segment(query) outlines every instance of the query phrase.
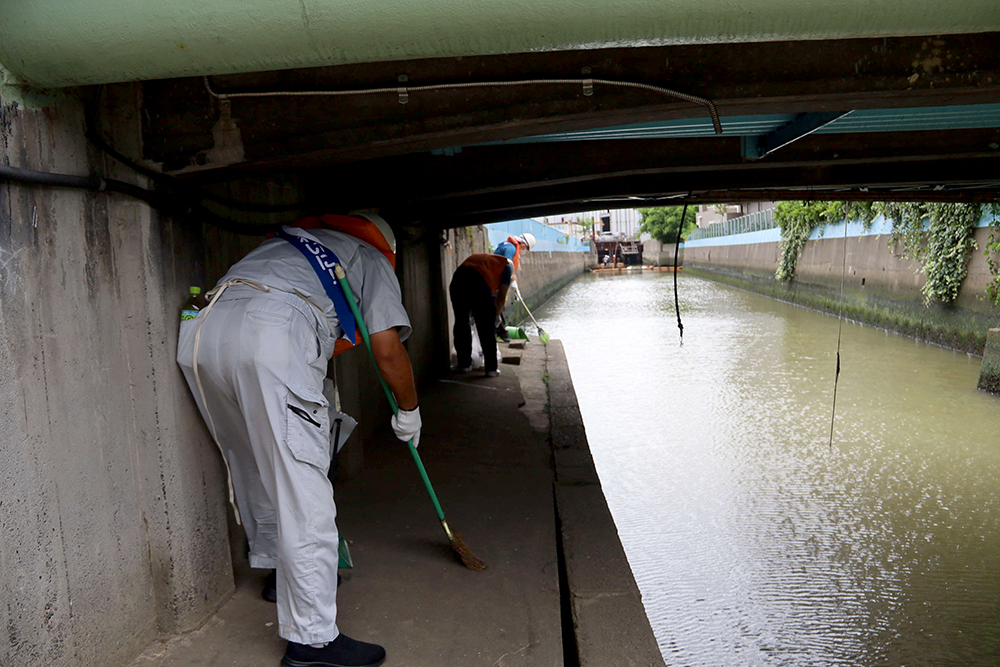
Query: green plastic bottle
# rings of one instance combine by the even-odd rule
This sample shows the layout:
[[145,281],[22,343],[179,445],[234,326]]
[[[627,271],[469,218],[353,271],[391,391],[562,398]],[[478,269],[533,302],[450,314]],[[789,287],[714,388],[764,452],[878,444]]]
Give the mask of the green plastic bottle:
[[201,288],[197,286],[191,286],[189,289],[190,296],[182,306],[181,311],[181,321],[192,320],[197,316],[198,312],[208,305],[201,293]]

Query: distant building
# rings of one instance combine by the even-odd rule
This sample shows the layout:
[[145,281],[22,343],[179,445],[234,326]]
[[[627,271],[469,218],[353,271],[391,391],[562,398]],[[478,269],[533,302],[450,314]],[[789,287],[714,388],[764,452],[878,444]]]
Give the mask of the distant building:
[[593,223],[593,232],[596,237],[604,233],[623,239],[637,239],[639,235],[640,215],[637,209],[615,209],[590,211],[536,218],[538,221],[558,229],[572,236],[589,236],[587,229],[590,225],[585,223]]
[[696,214],[697,228],[703,228],[715,223],[730,220],[735,218],[773,208],[777,202],[743,202],[732,204],[699,204]]

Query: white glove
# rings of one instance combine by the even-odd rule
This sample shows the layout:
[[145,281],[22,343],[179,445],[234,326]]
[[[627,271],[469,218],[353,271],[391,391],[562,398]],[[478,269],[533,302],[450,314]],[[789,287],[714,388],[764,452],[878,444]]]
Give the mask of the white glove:
[[510,290],[513,295],[513,300],[515,301],[519,300],[519,293],[518,284],[516,278],[512,278],[510,286]]
[[412,410],[398,410],[398,413],[391,418],[391,426],[397,438],[404,442],[408,442],[412,438],[415,449],[419,444],[420,432],[422,424],[420,414],[419,405]]
[[495,319],[494,326],[495,329],[500,327],[502,322],[501,316],[497,315]]

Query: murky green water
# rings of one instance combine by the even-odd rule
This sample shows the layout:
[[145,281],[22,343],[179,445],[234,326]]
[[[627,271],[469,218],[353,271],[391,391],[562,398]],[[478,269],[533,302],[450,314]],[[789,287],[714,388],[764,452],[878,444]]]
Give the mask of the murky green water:
[[975,390],[981,360],[858,325],[844,323],[834,442],[828,446],[838,319],[688,276],[679,279],[685,343],[680,347],[670,274],[582,277],[536,313],[545,330],[564,343],[597,467],[651,621],[668,666],[796,665],[1000,665],[1000,399]]

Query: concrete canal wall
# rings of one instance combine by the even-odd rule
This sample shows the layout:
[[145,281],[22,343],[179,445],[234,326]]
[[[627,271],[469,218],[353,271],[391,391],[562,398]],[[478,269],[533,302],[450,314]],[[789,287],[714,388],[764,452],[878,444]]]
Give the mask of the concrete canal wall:
[[986,343],[978,386],[981,390],[1000,395],[1000,328],[994,328],[989,330]]
[[[650,239],[643,242],[643,264],[651,266],[673,266],[675,259],[675,243],[664,243],[654,239]],[[678,267],[683,265],[684,249],[684,244],[682,244],[677,258]]]
[[[902,247],[888,245],[888,230],[883,221],[876,221],[876,225],[866,233],[858,223],[848,223],[845,260],[845,224],[833,225],[814,235],[806,244],[798,260],[795,279],[787,284],[773,278],[780,258],[780,228],[688,242],[683,245],[684,271],[834,314],[841,308],[841,279],[844,275],[843,304],[845,317],[949,347],[982,355],[988,329],[1000,322],[1000,308],[981,298],[991,277],[983,250],[973,251],[968,272],[955,304],[925,304],[921,290],[926,279],[919,262],[903,257]],[[986,225],[978,227],[974,238],[983,249],[990,232]]]

